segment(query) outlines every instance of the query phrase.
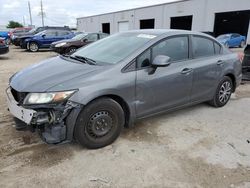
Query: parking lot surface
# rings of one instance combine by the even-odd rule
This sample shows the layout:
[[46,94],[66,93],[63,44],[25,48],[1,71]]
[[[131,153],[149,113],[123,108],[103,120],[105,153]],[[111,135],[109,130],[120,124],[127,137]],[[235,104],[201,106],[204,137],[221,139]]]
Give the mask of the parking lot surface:
[[206,104],[202,104],[167,114],[159,115],[136,123],[134,128],[124,130],[116,142],[104,148],[96,150],[88,150],[75,143],[60,145],[48,145],[42,142],[36,133],[18,132],[13,127],[14,123],[12,116],[8,113],[5,98],[5,90],[8,84],[8,79],[12,74],[29,65],[37,63],[56,54],[49,51],[43,51],[36,53],[30,53],[12,46],[9,54],[0,57],[0,187],[163,187],[178,188],[209,187],[214,188],[233,187],[250,188],[250,83],[245,83],[239,87],[236,93],[225,107],[216,109]]

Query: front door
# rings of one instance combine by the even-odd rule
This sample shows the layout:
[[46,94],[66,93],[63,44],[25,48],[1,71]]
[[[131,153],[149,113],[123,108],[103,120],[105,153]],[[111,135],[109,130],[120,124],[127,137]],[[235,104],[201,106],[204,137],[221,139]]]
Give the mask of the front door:
[[[180,106],[188,103],[190,99],[190,93],[192,88],[192,84],[193,72],[190,68],[189,51],[188,36],[180,36],[172,38],[166,39],[151,48],[147,50],[137,58],[137,64],[136,93],[136,112],[138,118],[152,114],[161,111],[166,110]],[[171,63],[169,66],[165,67],[152,68],[151,64],[152,60],[158,55],[168,55],[171,59]]]

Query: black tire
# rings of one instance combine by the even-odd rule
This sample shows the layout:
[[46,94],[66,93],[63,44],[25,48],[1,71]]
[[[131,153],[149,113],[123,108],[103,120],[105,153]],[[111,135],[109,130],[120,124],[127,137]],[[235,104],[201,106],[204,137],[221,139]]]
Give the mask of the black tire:
[[29,49],[28,50],[32,52],[36,52],[39,51],[39,47],[37,43],[35,42],[30,42],[29,45]]
[[67,50],[67,54],[71,55],[73,53],[77,50],[77,48],[73,46],[71,48],[70,46]]
[[103,147],[108,145],[115,141],[119,136],[121,131],[124,126],[125,121],[125,117],[124,112],[121,106],[117,102],[110,98],[100,98],[93,101],[85,107],[80,113],[77,119],[74,132],[74,136],[77,142],[78,142],[83,146],[90,149],[95,149]]
[[224,76],[222,80],[220,82],[216,90],[216,92],[212,100],[208,102],[210,103],[209,104],[215,107],[222,107],[227,104],[227,103],[230,99],[233,89],[233,83],[230,77],[226,76]]

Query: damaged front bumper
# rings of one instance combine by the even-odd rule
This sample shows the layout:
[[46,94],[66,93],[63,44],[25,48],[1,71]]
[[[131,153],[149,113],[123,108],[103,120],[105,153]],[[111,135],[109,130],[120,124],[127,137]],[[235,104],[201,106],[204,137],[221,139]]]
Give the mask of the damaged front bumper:
[[77,117],[82,107],[80,104],[75,103],[71,101],[64,101],[63,103],[42,105],[37,105],[21,106],[15,99],[11,91],[11,87],[6,90],[8,108],[11,114],[18,119],[25,123],[25,127],[32,131],[32,132],[37,131],[43,140],[47,143],[52,144],[56,144],[64,142],[68,142],[72,141],[74,128]]

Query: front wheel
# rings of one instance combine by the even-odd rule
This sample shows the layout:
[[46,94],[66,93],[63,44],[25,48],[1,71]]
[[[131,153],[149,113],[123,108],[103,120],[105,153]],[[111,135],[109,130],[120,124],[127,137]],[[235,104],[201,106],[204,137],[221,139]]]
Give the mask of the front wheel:
[[233,84],[231,78],[227,76],[224,76],[222,80],[220,82],[218,86],[215,94],[212,100],[208,102],[210,103],[209,104],[215,107],[224,107],[222,106],[226,105],[230,98],[233,90]]
[[29,50],[32,52],[37,52],[39,49],[39,47],[37,43],[35,42],[30,42],[29,45]]
[[101,98],[93,101],[84,108],[78,116],[74,133],[75,138],[79,143],[87,148],[91,149],[95,149],[103,147],[108,145],[115,141],[119,135],[125,123],[124,112],[121,106],[117,102],[112,99],[108,98]]

